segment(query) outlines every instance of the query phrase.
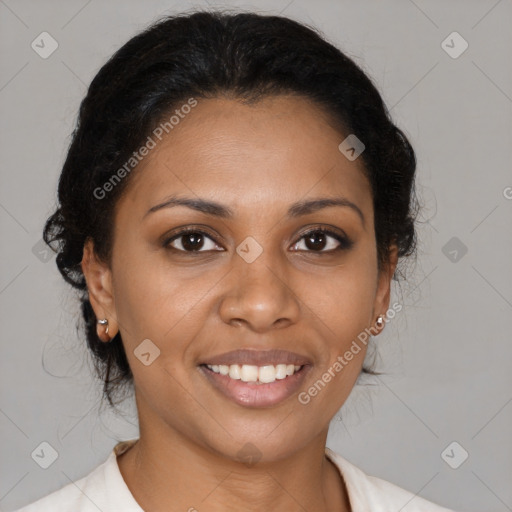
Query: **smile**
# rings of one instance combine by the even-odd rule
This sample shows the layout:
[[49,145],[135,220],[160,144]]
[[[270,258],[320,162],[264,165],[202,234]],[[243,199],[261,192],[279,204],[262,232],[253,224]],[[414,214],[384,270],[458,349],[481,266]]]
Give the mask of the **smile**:
[[311,365],[287,365],[283,364],[259,366],[251,365],[215,365],[203,364],[197,367],[218,396],[244,407],[255,408],[267,408],[276,406],[294,396],[303,388],[305,379],[312,367]]
[[206,367],[216,374],[227,376],[231,379],[236,380],[240,380],[244,382],[255,382],[259,384],[268,383],[272,383],[276,381],[285,379],[301,369],[301,365],[285,364],[269,365],[261,366],[242,364],[244,365],[235,364],[230,365],[206,365]]

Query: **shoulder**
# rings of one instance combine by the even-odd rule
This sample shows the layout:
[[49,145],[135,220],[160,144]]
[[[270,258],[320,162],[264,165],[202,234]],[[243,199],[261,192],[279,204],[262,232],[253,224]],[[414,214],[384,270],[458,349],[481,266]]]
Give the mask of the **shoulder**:
[[399,510],[403,512],[456,512],[422,498],[411,492],[383,479],[368,475],[337,453],[326,447],[326,454],[339,469],[347,486],[350,502],[354,512],[369,510],[373,512],[388,512],[392,510]]
[[68,511],[87,512],[92,511],[97,512],[101,505],[95,502],[102,501],[105,487],[105,474],[111,457],[105,461],[86,476],[74,482],[70,483],[46,496],[16,511],[17,512],[61,512]]
[[137,504],[130,493],[122,477],[117,464],[117,455],[126,443],[118,443],[107,459],[84,477],[74,482],[70,483],[58,490],[14,512],[98,512],[98,510],[110,511],[121,510],[125,512],[140,512],[141,508]]

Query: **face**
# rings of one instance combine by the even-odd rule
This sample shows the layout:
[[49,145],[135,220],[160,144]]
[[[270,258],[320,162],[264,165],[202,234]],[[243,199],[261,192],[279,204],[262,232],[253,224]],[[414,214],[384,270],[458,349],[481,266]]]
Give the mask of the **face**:
[[[249,106],[232,99],[202,99],[136,168],[126,192],[116,205],[111,267],[94,260],[92,246],[87,244],[83,262],[90,298],[98,318],[108,317],[112,336],[119,328],[134,379],[141,432],[168,432],[225,457],[236,458],[248,441],[255,446],[263,460],[279,459],[326,433],[330,421],[346,400],[361,369],[366,350],[364,343],[340,369],[335,363],[389,306],[389,287],[394,265],[378,273],[371,190],[362,170],[362,160],[349,161],[337,148],[345,136],[333,128],[320,108],[301,97],[277,96]],[[303,206],[314,199],[338,200],[339,204],[315,208]],[[168,203],[170,199],[193,200],[195,205]]]

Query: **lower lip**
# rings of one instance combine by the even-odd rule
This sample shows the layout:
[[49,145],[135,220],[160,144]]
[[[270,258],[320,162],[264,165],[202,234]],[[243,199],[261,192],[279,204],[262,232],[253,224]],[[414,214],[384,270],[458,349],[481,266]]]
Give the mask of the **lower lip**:
[[292,375],[285,378],[269,383],[243,382],[245,381],[232,379],[228,376],[219,374],[214,372],[204,365],[200,365],[199,368],[213,386],[225,396],[240,405],[248,407],[270,407],[282,402],[295,394],[302,384],[311,366],[305,365]]

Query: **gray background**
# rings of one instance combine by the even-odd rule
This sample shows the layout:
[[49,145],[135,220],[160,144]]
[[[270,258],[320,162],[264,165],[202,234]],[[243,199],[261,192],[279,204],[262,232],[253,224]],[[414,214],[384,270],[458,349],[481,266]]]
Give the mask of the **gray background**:
[[[323,1],[289,0],[281,1],[202,3],[163,1],[4,1],[0,2],[0,63],[1,153],[0,228],[1,232],[0,309],[2,329],[0,415],[0,508],[9,511],[83,476],[106,458],[116,441],[137,437],[135,410],[128,402],[123,417],[99,409],[100,385],[92,378],[90,360],[75,331],[79,308],[72,289],[63,282],[52,258],[37,250],[43,224],[54,205],[57,180],[80,102],[91,79],[108,57],[134,34],[164,13],[218,5],[280,13],[318,27],[331,41],[355,59],[374,78],[394,118],[411,139],[418,156],[418,192],[424,205],[420,234],[419,258],[408,283],[393,292],[404,308],[376,340],[388,376],[379,378],[378,386],[358,386],[332,425],[327,444],[370,474],[377,475],[433,501],[460,511],[512,511],[512,388],[510,322],[512,315],[512,174],[510,170],[512,139],[511,1]],[[48,31],[60,46],[48,59],[42,59],[30,46],[42,31]],[[58,451],[58,460],[44,471],[30,455],[45,440]],[[440,44],[455,30],[470,44],[467,50],[454,60]],[[440,455],[453,440],[461,445],[449,452],[451,465],[460,462],[463,448],[469,458],[455,470]]]

